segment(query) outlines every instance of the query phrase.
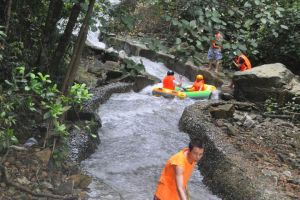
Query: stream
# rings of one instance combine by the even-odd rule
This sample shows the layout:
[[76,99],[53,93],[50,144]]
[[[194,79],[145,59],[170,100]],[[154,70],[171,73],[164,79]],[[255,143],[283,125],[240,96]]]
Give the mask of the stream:
[[[174,99],[169,99],[152,96],[151,91],[153,86],[150,86],[138,93],[132,92],[112,95],[110,99],[105,103],[101,105],[97,111],[102,121],[102,127],[98,133],[101,139],[101,143],[95,153],[88,159],[82,162],[82,167],[91,175],[101,181],[120,195],[119,199],[130,200],[152,200],[161,171],[168,158],[172,155],[188,145],[189,139],[188,135],[178,130],[178,122],[185,107],[194,103],[194,100],[188,99],[184,100]],[[191,200],[217,200],[218,198],[210,192],[202,182],[202,176],[196,168],[189,183],[189,188],[191,195]],[[166,73],[168,69],[161,63],[156,63],[144,58],[134,57],[133,59],[137,61],[141,59],[148,73],[161,79]],[[89,195],[95,199],[100,199],[101,193],[93,181]],[[116,199],[108,195],[107,199]]]

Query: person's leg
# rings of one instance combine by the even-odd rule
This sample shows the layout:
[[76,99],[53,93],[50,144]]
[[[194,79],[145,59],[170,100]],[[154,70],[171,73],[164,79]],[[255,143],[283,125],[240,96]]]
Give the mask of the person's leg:
[[215,72],[219,72],[220,70],[220,66],[221,68],[220,64],[221,66],[222,55],[221,51],[218,49],[216,49],[214,53],[215,53],[216,57],[216,65]]
[[221,62],[222,61],[218,60],[214,63],[216,63],[215,66],[215,71],[217,74],[220,70],[221,65],[220,67],[221,63]]
[[208,70],[211,70],[212,68],[213,63],[214,61],[213,60],[209,60]]
[[208,70],[211,70],[212,69],[212,65],[214,60],[214,53],[212,48],[210,46],[207,56],[208,62],[209,60]]

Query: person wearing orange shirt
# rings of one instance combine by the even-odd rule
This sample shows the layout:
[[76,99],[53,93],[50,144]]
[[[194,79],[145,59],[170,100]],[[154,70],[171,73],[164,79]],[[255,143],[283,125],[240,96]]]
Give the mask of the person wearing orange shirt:
[[197,74],[196,79],[193,84],[192,87],[185,89],[185,91],[201,91],[205,90],[205,84],[204,80],[203,75],[198,75]]
[[[250,60],[243,54],[242,53],[238,54],[236,53],[238,52],[233,52],[234,57],[233,59],[233,63],[235,66],[239,71],[243,71],[250,70],[252,67]],[[233,82],[231,82],[229,86],[231,88],[233,88]]]
[[160,178],[158,182],[156,191],[154,196],[154,200],[188,200],[187,184],[189,180],[195,166],[197,162],[202,158],[204,151],[204,147],[202,141],[198,140],[193,140],[189,143],[189,147],[184,148],[180,151],[169,158],[163,170]]
[[243,54],[242,53],[238,55],[235,51],[234,53],[235,57],[233,60],[234,65],[241,71],[250,70],[252,67],[250,60]]
[[163,84],[163,88],[169,89],[171,90],[175,90],[175,86],[181,86],[181,82],[177,83],[175,80],[174,73],[175,72],[171,70],[169,71],[168,71],[166,76],[164,78],[162,82]]

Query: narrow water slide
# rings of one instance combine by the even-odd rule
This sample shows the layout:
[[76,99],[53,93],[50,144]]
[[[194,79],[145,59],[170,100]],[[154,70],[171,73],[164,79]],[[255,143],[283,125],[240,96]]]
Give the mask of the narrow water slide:
[[[95,153],[88,159],[82,163],[83,168],[94,177],[102,181],[120,195],[120,199],[129,200],[152,200],[161,171],[165,163],[170,156],[188,145],[189,139],[187,134],[179,131],[178,126],[178,122],[185,107],[195,102],[190,99],[181,100],[177,99],[168,99],[152,96],[151,92],[152,86],[150,86],[138,93],[133,92],[121,94],[115,94],[104,104],[99,107],[98,113],[102,120],[102,127],[99,131],[99,135],[101,139],[101,144]],[[191,196],[191,200],[214,200],[219,199],[210,192],[202,183],[202,177],[196,168],[189,183]],[[142,60],[147,72],[152,75],[162,78],[166,73],[168,69],[161,63],[156,63],[144,58],[134,57],[135,61]],[[92,185],[90,195],[94,199],[103,194],[95,185]]]

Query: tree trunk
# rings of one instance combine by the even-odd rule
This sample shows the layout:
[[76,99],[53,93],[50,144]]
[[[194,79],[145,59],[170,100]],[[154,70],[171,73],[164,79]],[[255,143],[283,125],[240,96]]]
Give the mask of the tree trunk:
[[56,29],[56,24],[59,20],[61,17],[62,10],[64,5],[62,0],[51,0],[49,4],[47,16],[45,24],[43,31],[42,39],[40,47],[39,55],[37,60],[37,64],[39,67],[41,71],[46,71],[45,69],[47,68],[49,64],[49,60],[48,58],[50,54],[49,51],[51,49],[51,45],[55,44],[54,38],[53,36]]
[[79,2],[75,4],[72,8],[70,16],[65,30],[63,34],[60,39],[59,43],[55,51],[50,63],[50,69],[49,67],[50,74],[55,75],[55,72],[59,65],[64,55],[68,45],[69,44],[73,29],[76,23],[81,10],[81,8],[80,4],[84,2],[84,0],[79,0]]
[[7,34],[8,32],[10,20],[11,14],[12,0],[8,0],[6,1],[5,14],[5,33]]
[[80,59],[82,52],[86,39],[89,26],[89,20],[92,14],[94,5],[95,4],[95,0],[90,0],[89,3],[88,10],[83,22],[82,26],[81,26],[80,30],[74,49],[71,60],[69,64],[67,73],[65,77],[62,89],[63,94],[66,95],[70,86],[73,82],[75,78],[76,73],[78,69]]

